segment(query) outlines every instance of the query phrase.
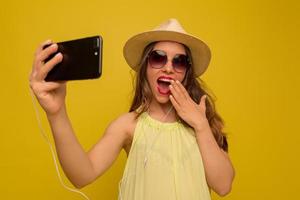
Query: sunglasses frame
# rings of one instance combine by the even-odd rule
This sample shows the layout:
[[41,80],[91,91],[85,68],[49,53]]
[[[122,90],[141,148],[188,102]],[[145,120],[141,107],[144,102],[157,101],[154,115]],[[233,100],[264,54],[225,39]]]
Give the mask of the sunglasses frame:
[[[150,67],[154,68],[155,69],[160,69],[164,67],[167,63],[169,59],[168,60],[168,56],[166,52],[162,50],[151,50],[147,57],[147,61]],[[191,65],[190,59],[188,55],[184,54],[176,54],[172,59],[172,66],[175,72],[182,73],[186,71]],[[153,67],[153,66],[150,61],[150,58],[151,56],[155,51],[157,55],[164,57],[164,62],[160,63],[162,65],[159,67]],[[180,56],[184,56],[186,60],[186,67],[185,65],[184,70],[178,70],[178,67],[176,67],[176,62],[175,64],[174,59],[178,58]],[[159,53],[156,52],[161,52]]]

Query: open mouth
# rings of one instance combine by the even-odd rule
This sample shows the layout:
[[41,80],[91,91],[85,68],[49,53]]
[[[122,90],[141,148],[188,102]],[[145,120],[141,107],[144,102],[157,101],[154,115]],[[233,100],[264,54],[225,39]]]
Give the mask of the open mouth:
[[162,77],[164,76],[160,77],[157,79],[158,89],[159,93],[163,95],[169,95],[171,93],[169,87],[170,83],[171,85],[171,80],[173,80],[172,78],[168,77]]

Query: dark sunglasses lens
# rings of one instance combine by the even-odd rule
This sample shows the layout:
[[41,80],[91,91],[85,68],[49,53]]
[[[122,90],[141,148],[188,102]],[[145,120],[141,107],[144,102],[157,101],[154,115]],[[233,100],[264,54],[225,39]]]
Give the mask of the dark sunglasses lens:
[[149,56],[149,63],[151,66],[151,67],[155,68],[159,68],[163,67],[166,63],[167,59],[167,55],[162,51],[152,51]]
[[173,62],[173,66],[175,70],[175,71],[180,72],[182,72],[186,70],[189,64],[188,59],[189,58],[185,55],[178,55],[174,57]]

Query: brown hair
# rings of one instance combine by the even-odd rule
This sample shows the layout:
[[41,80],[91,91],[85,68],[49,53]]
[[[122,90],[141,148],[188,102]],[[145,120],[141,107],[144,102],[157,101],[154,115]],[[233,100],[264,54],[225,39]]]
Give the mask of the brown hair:
[[[211,129],[215,139],[220,147],[225,151],[228,152],[228,145],[226,136],[223,131],[224,123],[220,115],[216,112],[215,105],[213,97],[210,93],[203,80],[199,78],[195,78],[193,66],[187,69],[185,77],[182,83],[185,87],[191,98],[197,103],[199,103],[202,96],[205,95],[207,96],[206,101],[206,115]],[[149,53],[154,49],[155,42],[148,45],[144,50],[143,55],[140,62],[140,66],[136,74],[134,81],[135,89],[134,96],[129,112],[135,111],[138,113],[137,117],[148,109],[152,98],[152,92],[149,85],[148,81],[146,77],[147,63],[147,58]],[[190,59],[192,58],[190,50],[185,46],[186,53]],[[182,120],[185,125],[190,126],[183,120]],[[192,65],[192,60],[190,64]]]

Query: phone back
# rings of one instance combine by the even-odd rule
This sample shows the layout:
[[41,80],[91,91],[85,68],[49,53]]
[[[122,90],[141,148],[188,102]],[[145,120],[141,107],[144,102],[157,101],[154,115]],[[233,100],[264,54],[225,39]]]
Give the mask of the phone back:
[[[94,36],[91,37],[74,40],[57,43],[58,45],[58,52],[61,52],[63,56],[62,62],[58,64],[50,71],[45,79],[47,81],[73,80],[91,79],[100,78],[102,71],[102,36]],[[51,59],[54,55],[53,55],[47,59]]]

